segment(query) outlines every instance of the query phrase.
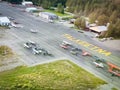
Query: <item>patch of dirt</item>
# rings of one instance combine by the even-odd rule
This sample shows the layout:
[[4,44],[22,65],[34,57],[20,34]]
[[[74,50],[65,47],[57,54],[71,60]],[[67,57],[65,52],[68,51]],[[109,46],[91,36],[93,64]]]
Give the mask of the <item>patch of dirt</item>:
[[22,63],[19,59],[20,58],[14,57],[10,58],[5,58],[1,60],[0,61],[0,72],[7,70],[9,70],[15,68],[15,67],[23,65],[23,61]]

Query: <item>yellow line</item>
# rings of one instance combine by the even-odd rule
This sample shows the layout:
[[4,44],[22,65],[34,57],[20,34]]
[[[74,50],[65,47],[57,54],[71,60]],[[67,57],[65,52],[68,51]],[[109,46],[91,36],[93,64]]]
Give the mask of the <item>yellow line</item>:
[[79,39],[74,38],[74,37],[69,34],[64,34],[63,36],[68,39],[82,46],[87,47],[91,50],[92,50],[99,53],[104,55],[107,56],[111,55],[112,53],[108,51],[104,50],[103,49],[99,47],[89,43],[85,41],[83,41]]

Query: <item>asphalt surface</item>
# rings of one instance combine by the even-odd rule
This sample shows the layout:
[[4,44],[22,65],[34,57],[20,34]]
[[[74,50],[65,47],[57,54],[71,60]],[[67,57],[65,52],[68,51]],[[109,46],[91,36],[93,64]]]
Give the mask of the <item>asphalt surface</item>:
[[[120,66],[120,58],[118,52],[119,51],[113,51],[109,48],[107,48],[101,44],[97,42],[96,42],[91,38],[82,33],[78,33],[78,32],[62,25],[57,23],[49,23],[43,19],[39,18],[41,17],[36,17],[26,12],[23,12],[22,7],[20,6],[13,7],[5,3],[0,3],[0,12],[1,12],[3,16],[14,17],[16,22],[18,22],[24,27],[20,28],[12,28],[8,30],[5,31],[5,35],[4,38],[0,39],[0,43],[10,46],[19,56],[21,59],[25,64],[30,66],[42,63],[61,59],[62,58],[66,58],[70,60],[88,71],[99,77],[103,79],[109,83],[120,89],[120,84],[119,86],[120,80],[120,78],[111,76],[107,69],[108,68],[106,64],[105,67],[106,68],[96,68],[96,67],[93,63],[94,59],[91,57],[87,56],[85,57],[81,55],[83,53],[79,52],[81,53],[77,56],[73,55],[70,53],[70,49],[68,50],[64,50],[62,47],[61,49],[60,45],[64,39],[65,40],[69,42],[74,46],[82,49],[88,51],[94,55],[96,55],[102,58],[119,66]],[[109,56],[105,56],[101,54],[91,50],[88,48],[82,46],[64,37],[64,34],[68,34],[73,36],[74,37],[83,41],[85,41],[94,45],[97,46],[101,47],[101,48],[109,51],[113,54]],[[39,46],[45,49],[54,55],[53,57],[49,56],[38,55],[34,55],[30,50],[24,48],[23,45],[25,43],[30,40],[36,42]],[[32,33],[31,34],[30,29],[34,29],[39,31],[36,33]]]

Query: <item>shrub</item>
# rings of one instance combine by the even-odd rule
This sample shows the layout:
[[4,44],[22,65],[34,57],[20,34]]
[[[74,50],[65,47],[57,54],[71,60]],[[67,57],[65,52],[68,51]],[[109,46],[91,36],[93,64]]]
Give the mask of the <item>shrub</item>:
[[12,49],[7,46],[3,45],[1,46],[0,47],[0,55],[3,55],[1,56],[6,55],[12,55],[13,54]]

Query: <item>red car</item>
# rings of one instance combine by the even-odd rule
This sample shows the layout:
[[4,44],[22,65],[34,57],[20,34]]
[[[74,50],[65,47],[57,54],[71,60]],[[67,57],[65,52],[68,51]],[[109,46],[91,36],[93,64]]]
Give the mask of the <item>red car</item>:
[[68,49],[68,45],[62,45],[64,44],[60,45],[60,47],[64,49]]

